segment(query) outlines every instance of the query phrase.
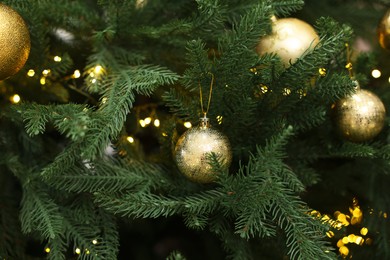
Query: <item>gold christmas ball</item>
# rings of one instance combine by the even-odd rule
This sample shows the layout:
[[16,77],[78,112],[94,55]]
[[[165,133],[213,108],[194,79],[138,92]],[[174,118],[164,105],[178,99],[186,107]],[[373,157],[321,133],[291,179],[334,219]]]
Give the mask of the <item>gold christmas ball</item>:
[[359,89],[350,96],[341,99],[335,103],[332,107],[334,114],[335,124],[341,136],[350,141],[355,142],[363,142],[372,139],[380,133],[384,126],[386,113],[384,105],[377,95],[367,90]]
[[200,183],[209,183],[215,181],[216,175],[212,172],[212,168],[208,162],[208,154],[215,153],[224,167],[228,168],[231,162],[232,157],[230,145],[227,137],[217,130],[210,127],[206,118],[203,118],[200,125],[186,131],[179,139],[175,147],[175,157],[178,168],[184,175],[192,181]]
[[26,24],[21,16],[11,8],[1,3],[0,4],[0,80],[3,80],[17,73],[24,65],[28,58],[31,45],[29,32]]
[[380,21],[378,25],[377,32],[378,40],[382,48],[386,50],[390,50],[390,8],[384,15]]
[[272,34],[261,38],[260,41],[256,47],[256,51],[260,56],[266,53],[277,53],[286,67],[293,63],[307,51],[314,48],[319,43],[319,37],[313,27],[304,21],[294,18],[284,18],[280,19],[273,19]]

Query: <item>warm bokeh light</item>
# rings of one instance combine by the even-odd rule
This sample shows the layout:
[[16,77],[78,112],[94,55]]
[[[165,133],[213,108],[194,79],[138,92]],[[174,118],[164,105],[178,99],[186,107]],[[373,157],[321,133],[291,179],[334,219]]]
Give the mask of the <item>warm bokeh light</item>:
[[51,249],[48,247],[46,247],[45,250],[46,253],[50,253]]
[[140,127],[145,127],[146,125],[145,121],[142,119],[138,121],[140,122],[138,123],[142,126]]
[[151,117],[148,117],[144,119],[145,124],[148,125],[150,124],[152,120]]
[[216,117],[218,124],[220,124],[221,125],[223,121],[223,116],[220,115]]
[[40,82],[41,85],[45,85],[46,83],[46,78],[45,77],[41,77]]
[[50,69],[46,69],[42,71],[42,73],[44,76],[48,76],[46,75],[50,74],[51,70]]
[[381,77],[381,71],[377,69],[373,69],[375,70],[372,70],[371,74],[373,78],[377,78]]
[[339,251],[341,255],[346,256],[349,254],[349,249],[345,246],[343,246],[339,248]]
[[187,128],[191,128],[192,126],[191,122],[184,122],[184,126]]
[[32,77],[35,75],[35,71],[32,69],[30,69],[29,71],[28,69],[27,76]]
[[75,251],[76,254],[80,254],[81,253],[81,249],[80,248],[76,248]]
[[129,143],[134,143],[134,138],[131,136],[129,136],[126,138]]
[[81,76],[80,70],[75,70],[73,74],[73,78],[80,78]]
[[14,94],[14,95],[10,97],[10,101],[15,104],[19,103],[21,101],[21,97],[17,94]]
[[364,236],[366,236],[368,232],[368,228],[364,227],[360,230],[360,234]]
[[94,68],[94,72],[97,74],[99,74],[103,72],[103,70],[102,66],[98,65]]
[[56,62],[61,62],[62,60],[63,59],[59,56],[56,56],[52,59]]
[[159,119],[155,119],[154,121],[154,125],[155,127],[159,127],[160,125],[160,120]]

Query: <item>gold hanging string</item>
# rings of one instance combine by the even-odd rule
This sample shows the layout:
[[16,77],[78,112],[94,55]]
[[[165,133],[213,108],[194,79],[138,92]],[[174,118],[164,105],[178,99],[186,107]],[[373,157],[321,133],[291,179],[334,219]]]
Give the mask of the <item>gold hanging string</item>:
[[353,80],[354,78],[352,62],[351,63],[350,57],[351,55],[349,45],[347,42],[345,45],[346,47],[347,63],[345,67],[348,70],[350,78]]
[[202,87],[200,83],[200,80],[199,82],[200,98],[201,111],[202,111],[204,118],[206,118],[206,116],[209,110],[211,101],[213,87],[215,79],[214,78],[214,74],[210,72],[207,73],[211,75],[210,91],[209,92],[208,102],[206,110],[204,110],[203,100]]
[[348,42],[345,45],[346,47],[347,63],[345,67],[348,70],[350,79],[354,82],[356,86],[355,87],[356,90],[359,90],[360,88],[359,82],[354,78],[353,68],[351,60],[351,53]]

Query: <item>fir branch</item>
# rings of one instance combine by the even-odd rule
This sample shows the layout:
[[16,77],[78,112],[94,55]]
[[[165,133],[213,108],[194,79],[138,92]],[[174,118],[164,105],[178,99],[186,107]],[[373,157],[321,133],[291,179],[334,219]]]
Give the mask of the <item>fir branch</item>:
[[222,243],[222,245],[228,254],[228,259],[243,260],[249,260],[253,259],[253,253],[247,240],[242,238],[233,232],[228,221],[228,219],[221,215],[217,215],[217,216],[210,220],[210,230],[218,236]]
[[97,209],[97,214],[99,223],[96,225],[100,226],[100,233],[101,241],[97,242],[102,244],[100,245],[101,251],[101,257],[107,259],[113,259],[117,257],[119,250],[119,233],[118,228],[116,224],[116,217],[108,213],[101,209]]
[[[50,112],[49,114],[50,109],[44,106],[40,106],[36,108],[37,109],[32,108],[35,105],[27,105],[19,107],[22,109],[18,109],[18,112],[22,114],[21,115],[24,121],[27,121],[25,126],[27,133],[31,136],[42,134],[45,130],[45,125],[49,120],[48,116],[49,118]],[[28,106],[32,107],[30,110],[27,106]]]
[[123,195],[119,198],[111,195],[100,193],[95,193],[95,202],[105,209],[118,215],[137,218],[149,218],[166,217],[178,214],[182,214],[186,213],[200,215],[213,212],[218,206],[220,200],[223,195],[219,190],[211,190],[194,195],[181,198],[177,197],[168,197],[145,193],[138,193]]
[[49,239],[49,240],[46,247],[49,248],[50,248],[50,252],[47,256],[48,259],[53,260],[65,260],[66,258],[65,253],[68,245],[67,244],[62,234],[61,234],[52,239]]
[[271,1],[275,12],[275,15],[282,16],[286,16],[293,12],[295,12],[303,8],[304,4],[304,1],[302,0],[284,0],[282,1],[279,0],[275,1]]
[[47,183],[51,186],[59,190],[65,190],[69,192],[75,192],[79,193],[86,192],[117,192],[125,190],[147,190],[159,186],[163,181],[161,178],[161,169],[154,165],[134,161],[130,164],[126,165],[122,162],[111,160],[105,160],[107,161],[85,162],[83,164],[75,166],[72,170],[64,174],[53,176]]
[[204,215],[192,214],[184,214],[184,222],[187,227],[192,229],[199,230],[204,230],[205,228],[208,224],[208,220],[209,220],[208,216]]
[[[114,70],[104,79],[103,84],[104,91],[102,94],[102,104],[96,117],[97,119],[94,126],[91,127],[91,131],[84,142],[85,148],[82,153],[82,157],[87,158],[93,158],[102,153],[112,138],[116,138],[125,122],[126,118],[132,107],[135,99],[135,94],[149,95],[159,86],[165,84],[171,84],[178,79],[177,75],[167,69],[158,66],[144,65],[129,67],[124,67],[114,62]],[[101,128],[101,124],[107,127]]]
[[274,190],[280,190],[279,194],[283,194],[283,196],[279,196],[275,198],[271,211],[274,219],[282,229],[284,229],[287,237],[286,244],[289,249],[288,254],[292,259],[313,259],[317,258],[324,259],[336,259],[336,255],[330,252],[330,247],[323,241],[324,233],[320,222],[315,223],[309,216],[304,213],[307,212],[304,204],[296,197],[289,193],[285,188],[281,187],[276,183],[274,183]]
[[[336,22],[329,18],[322,18],[317,21],[317,27],[320,38],[320,43],[311,52],[307,52],[286,70],[277,80],[277,84],[279,84],[279,88],[283,88],[287,87],[294,91],[299,87],[306,85],[307,79],[317,74],[318,68],[325,67],[331,58],[338,54],[341,49],[345,48],[345,44],[351,36],[352,33],[350,28],[346,26],[341,26]],[[288,83],[294,81],[294,85]]]
[[84,136],[88,127],[88,123],[90,119],[90,113],[87,107],[83,105],[72,104],[62,105],[50,105],[28,104],[23,104],[15,108],[21,115],[22,118],[26,123],[25,127],[27,132],[30,136],[41,134],[44,132],[46,123],[51,122],[55,125],[60,132],[73,140],[78,140]]
[[329,155],[333,157],[337,157],[356,158],[375,158],[377,153],[377,150],[373,147],[367,144],[360,144],[348,142],[344,142],[342,145],[329,151]]
[[172,251],[166,259],[167,260],[186,260],[186,259],[181,253],[177,251],[173,251],[173,253]]
[[171,88],[166,92],[164,93],[162,97],[166,106],[169,107],[171,113],[175,114],[175,115],[184,120],[194,120],[194,119],[199,117],[198,109],[194,109],[198,107],[199,107],[199,102],[192,98],[188,98],[176,89]]
[[35,186],[31,184],[24,185],[24,191],[21,203],[21,210],[20,217],[22,228],[23,233],[30,233],[34,231],[38,231],[44,239],[53,239],[62,233],[64,229],[63,222],[63,217],[60,213],[58,205],[52,199],[49,194],[45,193],[45,189],[43,187]]

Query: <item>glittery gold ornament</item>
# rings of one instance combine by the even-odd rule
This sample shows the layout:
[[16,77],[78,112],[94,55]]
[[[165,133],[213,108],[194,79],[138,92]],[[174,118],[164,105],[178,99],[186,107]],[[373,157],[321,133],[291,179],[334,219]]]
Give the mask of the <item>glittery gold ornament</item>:
[[334,113],[335,124],[341,136],[350,141],[355,142],[362,142],[370,140],[379,134],[384,126],[386,113],[384,105],[377,95],[367,90],[359,89],[350,96],[341,99],[332,106]]
[[256,47],[256,51],[260,56],[266,53],[277,53],[286,67],[293,63],[307,51],[314,48],[319,43],[319,38],[313,27],[304,21],[294,18],[287,18],[277,19],[273,18],[272,34],[261,38],[260,41]]
[[175,148],[175,157],[178,168],[182,173],[192,181],[202,183],[208,183],[212,182],[216,179],[216,175],[212,171],[211,167],[207,160],[209,154],[215,153],[224,167],[228,168],[231,162],[231,150],[229,142],[226,136],[225,136],[220,132],[210,127],[208,123],[208,118],[202,118],[199,126],[187,130],[179,139]]
[[378,25],[377,32],[378,40],[382,48],[387,49],[385,50],[390,50],[390,8],[384,15],[380,21]]
[[26,24],[20,15],[15,11],[11,8],[1,3],[0,4],[0,80],[3,80],[17,73],[24,65],[28,58],[31,46],[30,41],[30,37],[28,29]]

